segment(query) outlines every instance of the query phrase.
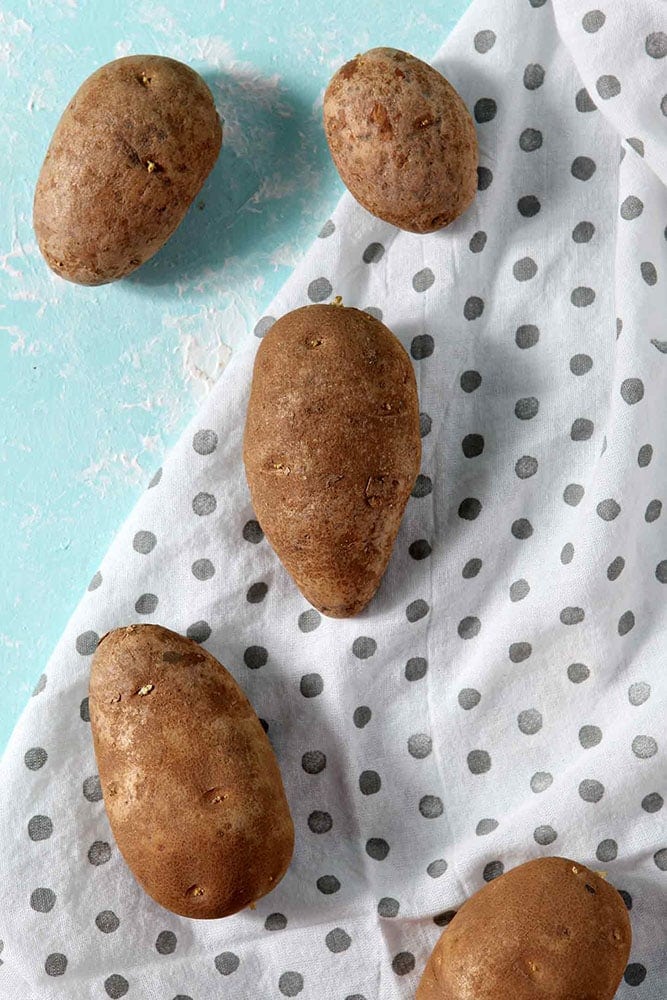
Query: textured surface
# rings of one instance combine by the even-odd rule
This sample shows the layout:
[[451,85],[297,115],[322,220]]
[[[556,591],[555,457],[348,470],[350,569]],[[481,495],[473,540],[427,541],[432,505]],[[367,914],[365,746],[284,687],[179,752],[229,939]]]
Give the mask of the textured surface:
[[[343,189],[328,153],[321,123],[321,97],[331,75],[351,55],[377,44],[399,45],[427,59],[466,7],[469,0],[424,0],[411,12],[396,0],[367,8],[351,0],[334,0],[325,10],[308,0],[279,5],[270,0],[205,0],[195,5],[187,0],[58,0],[1,0],[0,89],[2,93],[0,183],[4,208],[0,218],[0,507],[6,558],[0,566],[0,743],[2,747],[78,597],[93,575],[117,528],[186,421],[319,230]],[[225,124],[225,146],[215,169],[175,237],[144,269],[114,287],[76,289],[52,276],[40,256],[30,222],[34,187],[51,135],[72,93],[93,70],[117,56],[152,51],[189,62],[208,81]]]

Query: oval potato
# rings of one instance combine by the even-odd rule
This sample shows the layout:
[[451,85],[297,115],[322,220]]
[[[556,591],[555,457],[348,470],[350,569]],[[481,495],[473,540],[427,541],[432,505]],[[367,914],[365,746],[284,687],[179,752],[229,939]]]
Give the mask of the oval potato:
[[332,77],[324,97],[324,127],[333,160],[348,190],[369,212],[401,229],[419,233],[433,232],[448,225],[469,207],[477,191],[478,148],[474,123],[460,95],[438,71],[410,54],[390,48],[375,48],[349,61]]
[[63,278],[83,285],[98,285],[127,275],[156,253],[176,229],[216,161],[222,143],[222,129],[209,88],[197,73],[179,61],[154,55],[137,55],[119,59],[102,66],[83,83],[62,115],[50,144],[36,186],[33,213],[34,228],[41,252],[49,266]]
[[621,980],[630,951],[631,929],[627,910],[619,892],[596,873],[578,863],[559,857],[546,857],[524,863],[484,886],[461,907],[434,947],[417,991],[417,1000],[535,1000],[536,996],[557,1000],[612,1000]]
[[400,342],[386,326],[361,310],[335,305],[312,305],[290,312],[275,323],[261,343],[256,357],[244,439],[244,461],[254,508],[268,540],[306,598],[325,615],[347,618],[361,611],[375,593],[387,565],[408,499],[420,467],[421,447],[417,390],[411,362]]
[[108,818],[119,849],[135,878],[156,902],[175,913],[193,918],[217,918],[235,913],[271,891],[283,877],[293,853],[294,830],[277,762],[261,723],[235,680],[211,654],[191,640],[158,625],[145,624],[116,629],[102,638],[92,664],[90,684],[90,715],[95,754]]

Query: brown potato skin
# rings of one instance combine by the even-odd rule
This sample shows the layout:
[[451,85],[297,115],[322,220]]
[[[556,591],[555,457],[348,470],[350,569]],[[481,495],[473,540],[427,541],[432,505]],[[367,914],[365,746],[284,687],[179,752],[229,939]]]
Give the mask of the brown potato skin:
[[154,55],[137,55],[119,59],[102,66],[82,84],[63,114],[53,136],[37,182],[33,210],[33,224],[41,252],[50,268],[63,278],[84,285],[99,285],[127,275],[156,253],[176,229],[216,161],[222,143],[222,127],[208,86],[194,70],[178,61]]
[[312,305],[289,312],[272,326],[257,352],[244,436],[244,463],[255,512],[271,545],[307,600],[325,615],[337,618],[353,616],[363,609],[375,593],[386,568],[408,498],[420,468],[421,450],[417,388],[410,359],[395,335],[378,320],[359,310],[336,305]]
[[597,874],[577,862],[559,857],[544,857],[521,865],[484,886],[461,907],[434,947],[417,991],[417,1000],[537,1000],[613,1000],[627,963],[631,944],[631,927],[625,904],[616,889]]
[[284,875],[293,854],[294,830],[277,761],[257,716],[235,680],[214,657],[194,641],[158,625],[144,624],[115,629],[102,638],[92,663],[89,699],[93,742],[107,814],[119,850],[138,882],[157,903],[174,913],[193,918],[220,918],[239,911],[272,890]]
[[345,64],[332,78],[324,95],[324,128],[333,160],[346,186],[358,202],[372,214],[404,230],[419,233],[433,232],[448,225],[469,207],[477,191],[478,145],[473,121],[459,94],[437,70],[410,54],[390,48],[375,48]]

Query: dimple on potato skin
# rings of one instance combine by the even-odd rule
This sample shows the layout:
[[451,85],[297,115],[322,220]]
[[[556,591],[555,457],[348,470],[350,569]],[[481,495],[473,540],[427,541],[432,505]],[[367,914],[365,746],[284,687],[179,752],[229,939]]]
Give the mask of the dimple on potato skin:
[[132,272],[157,252],[177,228],[216,161],[222,142],[222,128],[210,90],[201,76],[180,61],[154,55],[127,56],[104,65],[85,80],[64,111],[49,146],[35,189],[33,223],[40,250],[50,268],[59,276],[81,285],[98,285],[115,280]]
[[293,853],[294,830],[277,760],[256,713],[232,676],[210,653],[190,639],[157,625],[143,624],[116,629],[102,638],[92,663],[89,698],[91,729],[104,802],[116,844],[134,877],[158,904],[182,916],[205,919],[220,918],[240,911],[271,891],[285,874]]
[[631,947],[631,927],[625,903],[616,889],[597,873],[578,863],[562,857],[544,857],[524,863],[490,882],[463,904],[441,935],[432,952],[417,991],[417,1000],[535,1000],[538,996],[554,1000],[612,1000],[623,976]]
[[290,312],[275,323],[261,343],[256,357],[244,436],[244,462],[254,508],[267,539],[307,600],[326,616],[340,618],[353,616],[362,610],[375,594],[387,565],[406,505],[420,468],[421,448],[417,387],[411,362],[401,343],[385,325],[361,310],[335,305],[311,305]]
[[375,48],[349,61],[332,77],[323,99],[324,126],[332,158],[346,186],[359,203],[374,215],[404,230],[419,233],[434,232],[450,224],[471,205],[477,190],[478,145],[473,121],[460,95],[437,70],[406,52],[390,48]]

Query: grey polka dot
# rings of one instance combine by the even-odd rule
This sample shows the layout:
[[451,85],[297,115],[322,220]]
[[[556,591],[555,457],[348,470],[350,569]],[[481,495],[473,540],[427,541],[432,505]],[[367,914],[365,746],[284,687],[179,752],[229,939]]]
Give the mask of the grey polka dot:
[[88,850],[87,855],[89,863],[94,866],[99,866],[108,862],[111,857],[111,850],[110,846],[107,842],[99,841],[95,841]]
[[298,626],[300,631],[304,633],[309,633],[317,629],[321,623],[321,616],[319,612],[312,608],[310,608],[300,614],[298,620]]
[[623,399],[629,406],[641,401],[644,395],[644,385],[641,379],[637,378],[627,378],[622,383],[620,391]]
[[580,728],[578,736],[582,748],[588,749],[598,745],[602,739],[602,732],[600,728],[594,725],[585,725]]
[[577,418],[573,423],[570,432],[571,439],[574,441],[584,441],[590,439],[594,430],[594,426],[592,421],[586,418]]
[[636,137],[628,137],[626,140],[627,144],[640,156],[643,157],[645,152],[644,144],[642,140]]
[[405,667],[405,676],[408,681],[413,682],[421,679],[426,675],[428,666],[426,658],[416,657],[408,660]]
[[533,735],[539,731],[542,727],[543,722],[541,713],[535,709],[528,709],[520,712],[517,718],[517,723],[520,731],[526,735]]
[[606,19],[605,15],[602,11],[595,9],[597,10],[592,10],[585,14],[582,19],[582,25],[585,31],[589,33],[596,33],[604,24]]
[[518,459],[515,465],[515,473],[519,479],[526,479],[531,477],[537,473],[538,469],[538,460],[532,456],[524,455]]
[[411,343],[410,354],[416,360],[423,360],[431,356],[434,351],[434,338],[429,334],[422,334],[414,337]]
[[460,380],[460,385],[463,391],[470,393],[474,392],[482,384],[482,377],[480,373],[474,370],[470,370],[462,373]]
[[480,513],[482,508],[481,502],[475,498],[465,498],[460,504],[458,510],[458,516],[463,519],[471,521],[476,519]]
[[149,554],[155,547],[157,543],[157,539],[154,533],[146,530],[141,530],[134,535],[133,542],[133,547],[135,551],[141,554]]
[[177,937],[172,931],[164,930],[159,933],[155,945],[157,951],[160,954],[166,955],[171,954],[175,951],[177,944]]
[[581,798],[585,801],[591,803],[596,803],[600,801],[604,793],[604,787],[599,781],[592,779],[585,779],[580,782],[578,790]]
[[543,772],[541,771],[534,773],[530,780],[530,786],[532,791],[537,794],[543,792],[549,788],[553,781],[553,776],[548,772]]
[[585,664],[579,663],[571,663],[568,667],[567,671],[568,677],[571,682],[576,684],[584,682],[590,675],[590,670]]
[[644,444],[639,450],[637,460],[639,467],[642,468],[646,467],[650,464],[653,454],[653,447],[649,444]]
[[115,932],[120,925],[120,921],[116,914],[110,910],[106,910],[99,912],[95,919],[95,923],[97,927],[101,932],[106,934]]
[[497,113],[497,106],[496,101],[492,98],[481,98],[474,104],[474,116],[477,123],[486,123],[493,120]]
[[612,839],[605,839],[598,844],[596,851],[596,857],[599,862],[610,862],[616,860],[618,853],[618,846],[616,841]]
[[284,914],[276,912],[268,915],[264,923],[264,926],[267,931],[277,931],[285,929],[288,921]]
[[667,560],[663,560],[657,564],[655,571],[655,575],[657,580],[661,583],[667,583]]
[[526,642],[515,642],[510,645],[509,650],[509,657],[512,663],[519,663],[525,661],[532,653],[532,647],[530,643]]
[[215,568],[210,560],[205,558],[195,560],[192,565],[191,570],[196,579],[203,581],[211,579],[215,573]]
[[212,429],[202,429],[195,433],[192,444],[194,451],[201,455],[207,455],[214,452],[218,443],[218,436]]
[[413,971],[415,967],[415,958],[412,952],[399,952],[392,960],[392,969],[396,975],[401,976],[407,975]]
[[458,702],[461,708],[465,710],[470,710],[477,706],[481,700],[481,696],[480,692],[473,688],[464,688],[459,693],[458,698]]
[[487,190],[490,186],[493,180],[493,174],[491,170],[484,166],[480,166],[477,168],[478,182],[478,190],[481,191]]
[[432,741],[431,737],[424,733],[418,733],[410,736],[407,743],[408,751],[411,756],[416,759],[423,759],[429,756],[432,751]]
[[246,594],[246,599],[249,603],[254,604],[261,603],[264,599],[268,591],[268,585],[264,582],[260,581],[252,584],[249,588]]
[[427,615],[430,609],[426,601],[422,599],[418,599],[409,604],[406,609],[406,617],[409,622],[414,623]]
[[259,319],[254,328],[254,336],[261,339],[265,336],[276,321],[275,317],[267,315]]
[[49,757],[46,750],[40,747],[34,747],[27,750],[24,755],[24,762],[26,767],[32,771],[36,771],[43,767]]
[[318,878],[316,884],[318,889],[322,894],[329,895],[338,892],[341,886],[340,882],[334,875],[325,875]]
[[482,568],[482,560],[476,557],[467,561],[462,570],[462,575],[464,579],[470,579],[476,577]]
[[205,620],[200,620],[188,626],[186,630],[186,636],[198,643],[204,643],[210,638],[212,630],[209,624]]
[[242,530],[242,537],[247,541],[253,544],[258,544],[263,540],[264,534],[262,529],[257,520],[252,519],[246,522]]
[[577,110],[583,113],[592,112],[597,109],[595,104],[591,98],[587,88],[581,88],[577,93],[575,97],[575,105]]
[[77,652],[81,655],[92,655],[96,650],[99,643],[99,635],[94,631],[87,631],[78,635],[75,643]]
[[479,633],[481,629],[481,622],[477,617],[469,616],[460,621],[457,630],[461,639],[470,639],[476,637]]
[[360,790],[363,795],[372,795],[378,793],[381,788],[381,779],[378,773],[373,770],[364,770],[359,777],[359,786]]
[[32,694],[32,698],[38,695],[45,689],[47,682],[47,678],[45,674],[41,674],[34,688]]
[[366,843],[365,848],[367,855],[374,860],[381,861],[385,860],[389,853],[390,849],[389,845],[383,838],[369,838]]
[[644,206],[640,198],[631,194],[625,198],[620,207],[620,215],[625,220],[631,220],[637,218],[642,214]]
[[416,292],[420,293],[425,291],[433,285],[435,280],[435,276],[430,268],[424,268],[413,276],[412,283],[413,288]]
[[635,756],[640,759],[648,759],[656,755],[658,751],[658,745],[656,741],[653,737],[644,735],[637,735],[632,742],[632,751]]
[[537,398],[533,397],[527,397],[517,400],[514,410],[516,418],[523,420],[528,420],[534,418],[537,414],[539,410],[539,402]]
[[586,354],[578,354],[571,357],[570,362],[570,369],[572,373],[577,376],[582,376],[588,373],[593,366],[593,362],[590,356]]
[[487,241],[487,234],[483,231],[478,231],[474,233],[469,242],[469,248],[472,253],[480,253],[484,248]]
[[517,203],[517,209],[522,216],[528,218],[536,216],[542,207],[538,199],[535,195],[526,195],[521,197],[520,197]]
[[662,509],[662,502],[658,499],[653,499],[648,503],[645,513],[645,521],[648,523],[652,523],[660,517]]
[[504,872],[504,866],[502,862],[497,859],[486,864],[483,871],[483,877],[485,882],[489,882],[496,878],[500,877]]
[[324,224],[318,234],[319,238],[323,239],[327,238],[333,234],[336,228],[334,222],[329,219]]
[[67,967],[68,962],[66,956],[60,953],[53,953],[48,955],[45,962],[45,970],[46,974],[52,977],[56,977],[64,975]]
[[572,232],[572,238],[575,243],[583,244],[589,242],[592,238],[595,232],[595,227],[593,223],[588,221],[580,221],[574,228]]
[[613,582],[619,577],[625,565],[625,561],[622,556],[617,556],[609,565],[607,569],[607,578]]
[[629,631],[631,631],[635,624],[635,617],[632,611],[630,610],[624,612],[619,619],[618,626],[618,634],[622,636],[626,635]]
[[240,959],[235,953],[227,951],[215,956],[214,963],[217,970],[221,975],[227,976],[234,973],[239,967],[240,963]]
[[436,859],[429,864],[426,870],[428,875],[432,878],[439,878],[445,873],[448,867],[447,862],[443,859]]
[[640,269],[641,275],[646,284],[653,287],[657,282],[658,279],[656,267],[652,262],[648,261],[641,262]]
[[156,470],[147,487],[149,489],[153,488],[159,484],[161,480],[163,471],[161,467]]
[[646,37],[645,44],[645,48],[648,55],[653,58],[658,59],[664,58],[667,54],[667,34],[661,30],[650,34]]
[[578,308],[584,308],[591,305],[595,299],[595,294],[594,290],[588,287],[581,286],[574,289],[571,294],[570,298],[573,305]]
[[86,778],[83,783],[82,789],[84,798],[90,802],[97,802],[102,800],[102,790],[99,775],[95,774]]
[[[540,130],[533,128],[526,128],[521,132],[519,139],[519,146],[522,151],[531,152],[540,149],[543,143],[543,136]],[[525,279],[516,279],[519,280],[527,280]]]
[[645,796],[642,800],[641,805],[642,809],[648,813],[654,813],[660,811],[664,804],[664,799],[659,793],[653,792]]
[[651,693],[651,685],[645,682],[637,682],[630,685],[628,692],[628,697],[630,704],[636,707],[647,701]]
[[35,815],[29,820],[28,827],[28,835],[31,840],[35,842],[45,840],[50,838],[53,832],[53,825],[52,821],[48,816],[42,815]]
[[362,636],[355,639],[352,646],[352,651],[355,656],[360,659],[365,659],[374,655],[377,649],[377,644],[375,640],[369,637]]
[[37,912],[46,913],[50,912],[53,908],[56,902],[56,895],[54,891],[49,888],[40,887],[32,891],[30,898],[30,902],[31,908]]
[[384,246],[378,242],[372,242],[365,249],[362,256],[363,261],[368,264],[380,262],[385,252]]
[[528,349],[534,347],[539,341],[540,332],[537,326],[529,324],[520,326],[516,329],[515,340],[518,347],[522,349]]
[[385,918],[394,918],[398,915],[400,907],[399,901],[391,897],[384,897],[378,901],[377,911],[379,916]]
[[667,93],[662,97],[660,106],[663,116],[667,117]]
[[573,507],[578,505],[583,497],[585,492],[584,487],[579,484],[568,484],[565,488],[563,495],[564,502]]
[[540,8],[544,6],[546,4],[547,0],[529,0],[531,7],[536,8]]
[[302,992],[304,984],[303,976],[299,973],[294,971],[285,971],[280,977],[278,985],[280,992],[287,997],[294,997]]
[[411,543],[409,547],[409,554],[414,560],[419,561],[425,559],[430,555],[432,550],[430,545],[426,539],[418,539]]
[[312,698],[321,694],[324,687],[324,683],[320,674],[316,673],[310,673],[302,676],[300,682],[300,691],[303,696],[307,698]]
[[623,979],[629,986],[640,986],[646,977],[646,969],[641,963],[630,963],[626,968]]
[[419,474],[415,482],[411,495],[416,498],[422,498],[429,495],[432,491],[432,481],[427,475]]
[[531,537],[533,533],[533,528],[529,520],[525,518],[519,518],[512,523],[511,532],[514,537],[519,540],[525,540]]
[[382,310],[377,307],[367,306],[363,311],[380,322],[382,322],[383,316]]
[[543,84],[545,76],[545,71],[542,65],[537,63],[527,64],[524,71],[523,80],[525,88],[529,90],[536,90]]
[[563,547],[561,551],[560,558],[562,564],[567,565],[571,563],[573,559],[574,555],[574,547],[572,543],[566,543]]
[[343,929],[338,926],[328,933],[325,938],[325,942],[328,949],[335,954],[346,951],[352,943],[350,935]]
[[371,709],[367,706],[358,706],[353,713],[353,723],[357,728],[362,729],[370,722],[372,715]]
[[465,319],[471,321],[479,318],[482,314],[484,310],[484,300],[477,296],[470,296],[466,301],[464,305],[464,315]]
[[599,95],[602,99],[607,100],[617,96],[621,91],[621,84],[617,77],[613,75],[601,75],[596,82],[596,88]]
[[475,832],[477,836],[484,836],[493,832],[499,825],[498,821],[492,818],[485,818],[478,821]]
[[250,669],[259,669],[266,665],[268,658],[268,652],[264,646],[255,645],[246,648],[244,652],[244,664]]
[[325,811],[316,810],[311,812],[308,818],[308,826],[311,831],[316,834],[323,834],[330,831],[333,825],[333,821],[331,815]]
[[571,172],[572,176],[581,181],[587,181],[592,177],[596,170],[596,164],[591,158],[584,156],[578,156],[573,161],[571,167]]
[[481,54],[487,53],[494,45],[496,41],[496,35],[490,28],[477,32],[474,38],[474,46],[477,52]]
[[[420,437],[423,438],[427,436],[430,432],[432,427],[432,421],[430,416],[426,413],[420,413],[419,416],[420,433]],[[426,476],[421,478],[427,478]]]
[[534,831],[533,836],[537,844],[541,846],[547,846],[554,842],[557,838],[557,832],[549,825],[544,825],[537,827]]
[[80,717],[82,721],[88,723],[90,722],[89,705],[89,698],[85,697],[80,704],[79,711]]
[[419,811],[422,816],[427,819],[433,819],[438,818],[442,815],[444,808],[443,803],[440,797],[432,795],[425,795],[420,799],[419,806]]
[[100,587],[102,583],[102,576],[99,571],[94,574],[88,586],[88,591],[94,591]]
[[514,604],[524,599],[530,591],[530,586],[525,579],[521,578],[511,584],[509,589],[510,599]]
[[325,769],[327,760],[326,756],[322,751],[316,750],[305,752],[302,757],[302,767],[305,772],[312,775],[318,774]]
[[321,302],[329,298],[332,293],[332,286],[328,280],[324,277],[320,277],[313,280],[309,283],[307,293],[310,300],[315,303]]
[[613,520],[618,516],[621,511],[620,505],[612,498],[608,498],[598,503],[596,510],[599,517],[603,520],[608,522]]
[[667,871],[667,848],[662,848],[655,853],[653,857],[654,862],[659,869],[663,871]]
[[199,516],[206,516],[211,514],[216,510],[217,504],[216,498],[212,494],[201,492],[194,497],[192,504],[192,508],[195,514]]
[[473,750],[467,754],[467,761],[468,767],[472,774],[482,774],[488,772],[491,767],[491,759],[489,753],[484,750]]

